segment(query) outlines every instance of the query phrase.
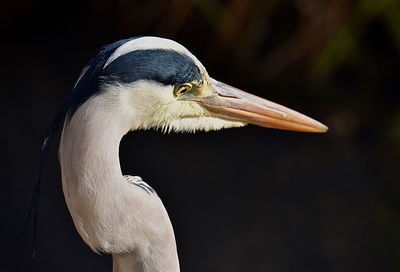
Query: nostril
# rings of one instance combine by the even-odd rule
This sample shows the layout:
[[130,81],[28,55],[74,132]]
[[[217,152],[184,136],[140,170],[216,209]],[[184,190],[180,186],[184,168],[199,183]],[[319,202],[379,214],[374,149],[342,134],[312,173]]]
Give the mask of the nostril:
[[217,96],[228,98],[240,99],[240,97],[232,95],[227,95],[220,93],[216,93],[219,95]]

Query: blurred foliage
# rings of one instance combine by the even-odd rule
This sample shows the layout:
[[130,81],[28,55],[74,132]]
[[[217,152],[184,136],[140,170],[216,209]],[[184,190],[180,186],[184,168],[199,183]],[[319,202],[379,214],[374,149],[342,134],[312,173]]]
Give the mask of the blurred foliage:
[[377,20],[382,21],[385,26],[384,30],[391,34],[391,37],[396,45],[397,50],[400,50],[400,2],[396,0],[360,0],[352,7],[354,10],[349,18],[344,23],[339,25],[337,30],[322,50],[317,60],[316,69],[319,74],[323,76],[330,75],[341,65],[350,58],[350,56],[354,51],[363,49],[361,38],[368,29],[368,25]]

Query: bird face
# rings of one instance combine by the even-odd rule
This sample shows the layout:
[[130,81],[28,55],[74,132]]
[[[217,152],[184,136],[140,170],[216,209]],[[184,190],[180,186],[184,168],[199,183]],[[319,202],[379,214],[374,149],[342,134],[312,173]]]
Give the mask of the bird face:
[[241,121],[227,118],[221,118],[193,98],[202,99],[210,96],[206,93],[210,91],[205,83],[193,82],[167,86],[151,81],[138,81],[126,89],[130,90],[127,95],[129,103],[128,108],[132,110],[132,125],[131,130],[146,129],[158,129],[164,132],[188,132],[218,130],[223,128],[240,127],[247,124]]
[[197,92],[186,91],[177,101],[189,101],[198,103],[204,107],[209,115],[215,118],[220,118],[225,120],[229,120],[244,124],[249,123],[264,127],[297,131],[308,132],[325,132],[328,128],[319,122],[293,110],[248,93],[218,81],[212,78],[208,78],[207,83]]
[[[146,129],[153,128],[160,129],[165,132],[193,132],[197,130],[207,131],[233,127],[240,127],[249,123],[264,127],[307,132],[325,132],[328,127],[302,114],[280,105],[230,86],[207,76],[200,82],[190,82],[167,86],[148,81],[135,83],[132,89],[131,107],[137,109],[135,120],[141,120],[131,129]],[[136,101],[141,101],[140,106]]]
[[115,93],[119,98],[123,96],[133,116],[131,130],[156,128],[166,132],[172,131],[183,132],[193,132],[197,130],[215,130],[226,128],[243,126],[249,123],[264,127],[307,132],[325,132],[328,127],[302,114],[262,98],[255,96],[211,78],[204,67],[197,58],[181,45],[171,40],[154,37],[141,37],[132,39],[121,41],[105,47],[91,62],[81,78],[82,84],[78,81],[75,88],[79,91],[80,85],[84,86],[85,81],[96,82],[104,93]]

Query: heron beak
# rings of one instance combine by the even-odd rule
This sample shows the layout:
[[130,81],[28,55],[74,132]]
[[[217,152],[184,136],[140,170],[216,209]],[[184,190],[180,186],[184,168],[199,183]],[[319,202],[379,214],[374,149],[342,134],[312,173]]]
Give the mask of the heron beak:
[[327,131],[328,127],[317,121],[300,113],[275,103],[248,93],[218,81],[211,78],[209,84],[204,91],[204,95],[198,96],[193,96],[188,100],[196,101],[204,106],[211,112],[217,116],[224,119],[235,120],[260,126],[270,128],[289,130],[296,131],[322,133]]

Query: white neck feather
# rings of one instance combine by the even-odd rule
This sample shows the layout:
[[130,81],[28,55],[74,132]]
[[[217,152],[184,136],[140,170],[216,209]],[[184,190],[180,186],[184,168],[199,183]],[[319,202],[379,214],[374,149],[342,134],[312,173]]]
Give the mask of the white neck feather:
[[161,271],[175,272],[179,271],[179,265],[172,225],[161,201],[156,195],[152,195],[138,187],[128,183],[124,178],[121,172],[118,153],[120,140],[132,127],[135,121],[135,113],[126,103],[122,93],[107,92],[91,98],[78,108],[70,120],[65,123],[60,144],[60,159],[62,174],[63,189],[66,202],[77,229],[84,241],[96,252],[101,251],[113,254],[114,266],[114,271]]

